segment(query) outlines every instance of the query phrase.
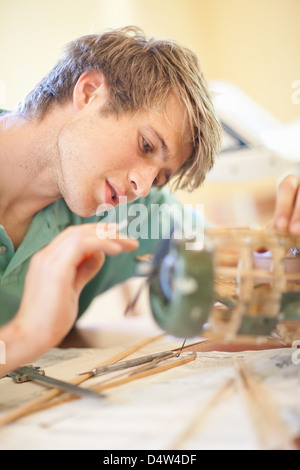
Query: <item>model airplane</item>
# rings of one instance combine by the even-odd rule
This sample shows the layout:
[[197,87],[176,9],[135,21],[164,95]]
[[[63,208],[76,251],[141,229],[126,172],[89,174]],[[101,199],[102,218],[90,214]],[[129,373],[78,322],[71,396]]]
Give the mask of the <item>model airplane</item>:
[[267,337],[273,333],[279,334],[283,341],[290,342],[296,337],[300,337],[300,258],[298,250],[294,247],[300,246],[300,237],[293,237],[287,234],[273,231],[241,229],[210,229],[205,232],[205,243],[203,249],[187,250],[185,241],[172,238],[162,241],[155,255],[146,261],[139,261],[148,266],[147,270],[151,310],[156,321],[163,330],[178,337],[189,337],[214,335],[225,341],[233,341],[242,336]]

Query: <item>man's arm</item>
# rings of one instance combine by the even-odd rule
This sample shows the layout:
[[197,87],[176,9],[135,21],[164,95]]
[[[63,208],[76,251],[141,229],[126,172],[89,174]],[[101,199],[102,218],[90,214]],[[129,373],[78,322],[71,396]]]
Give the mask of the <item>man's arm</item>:
[[57,346],[74,325],[77,317],[79,295],[83,288],[96,274],[102,267],[106,255],[115,256],[124,251],[134,251],[138,246],[138,242],[123,236],[119,239],[114,230],[109,233],[107,224],[87,224],[82,226],[71,227],[65,230],[46,247],[35,255],[32,258],[25,281],[24,291],[20,307],[16,315],[12,321],[0,328],[0,335],[1,345],[5,345],[5,364],[0,364],[0,376],[21,365],[35,360],[51,348]]

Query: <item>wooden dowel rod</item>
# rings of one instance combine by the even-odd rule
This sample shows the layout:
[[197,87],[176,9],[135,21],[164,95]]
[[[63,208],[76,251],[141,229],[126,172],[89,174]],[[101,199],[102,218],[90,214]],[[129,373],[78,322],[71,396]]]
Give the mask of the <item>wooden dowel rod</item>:
[[[66,395],[71,398],[70,394],[66,394],[59,389],[54,388],[44,393],[39,397],[29,401],[29,402],[22,405],[0,417],[0,426],[3,426],[17,420],[18,419],[29,414],[39,411],[47,407],[47,403],[60,395]],[[121,360],[145,346],[165,336],[165,333],[156,336],[148,338],[125,350],[109,359],[106,360],[100,363],[97,367],[101,367],[103,365],[113,364]],[[78,385],[90,378],[93,374],[85,374],[83,375],[75,377],[69,382],[74,385]]]
[[279,415],[279,408],[272,398],[271,390],[267,389],[247,370],[242,362],[238,360],[236,362],[236,368],[238,373],[237,378],[242,392],[245,397],[248,404],[251,416],[254,420],[255,425],[259,436],[262,442],[263,447],[267,449],[296,450],[292,437],[288,428]]
[[209,415],[215,408],[224,398],[233,387],[235,382],[233,378],[229,378],[217,391],[205,404],[201,406],[200,412],[196,410],[194,411],[193,416],[185,428],[173,443],[170,447],[170,450],[177,450],[183,447],[185,441],[189,438],[194,434],[196,430],[203,426],[205,422]]

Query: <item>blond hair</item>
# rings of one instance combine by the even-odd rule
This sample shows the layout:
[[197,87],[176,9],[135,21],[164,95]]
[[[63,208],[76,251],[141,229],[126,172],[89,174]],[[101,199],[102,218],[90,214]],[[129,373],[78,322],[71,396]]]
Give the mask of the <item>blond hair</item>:
[[193,147],[193,153],[176,174],[176,188],[192,190],[200,186],[207,172],[212,168],[216,154],[220,148],[221,128],[215,112],[206,81],[200,68],[196,55],[190,50],[172,41],[147,39],[142,31],[135,27],[127,27],[94,35],[83,36],[67,45],[63,56],[47,75],[36,86],[18,107],[18,113],[26,118],[42,118],[54,102],[63,104],[71,100],[74,87],[82,73],[88,70],[101,71],[105,76],[109,89],[109,100],[103,112],[119,114],[143,110],[163,109],[171,93],[175,94],[185,109],[190,131],[190,137]]

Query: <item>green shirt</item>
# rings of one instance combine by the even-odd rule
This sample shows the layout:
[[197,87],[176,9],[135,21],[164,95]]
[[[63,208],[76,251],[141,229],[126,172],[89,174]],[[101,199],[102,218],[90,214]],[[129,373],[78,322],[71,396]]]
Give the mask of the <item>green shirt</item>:
[[[16,251],[3,226],[0,224],[0,325],[5,323],[12,319],[18,310],[22,296],[25,278],[29,263],[32,255],[44,247],[56,236],[68,226],[100,221],[101,217],[81,218],[70,211],[62,198],[40,211],[35,215],[24,239]],[[159,241],[158,237],[152,238],[148,236],[155,225],[160,225],[161,212],[156,215],[150,207],[159,207],[163,204],[171,204],[176,202],[166,190],[159,190],[153,189],[146,198],[141,198],[133,203],[141,204],[148,211],[142,211],[144,215],[137,214],[135,220],[146,229],[144,238],[139,238],[139,249],[131,253],[123,253],[114,257],[107,256],[103,267],[92,281],[82,291],[79,304],[79,316],[85,311],[95,296],[126,280],[136,275],[136,263],[134,258],[138,255],[153,252]],[[121,222],[121,212],[125,208],[121,206],[115,209],[116,220],[112,221]],[[106,217],[105,222],[109,221],[106,212]],[[127,210],[132,204],[126,206]]]
[[[16,251],[3,226],[0,224],[0,325],[4,324],[12,319],[18,310],[23,292],[25,278],[31,257],[50,242],[63,230],[69,226],[101,221],[122,223],[125,217],[129,222],[128,229],[133,226],[139,234],[139,248],[135,252],[129,253],[124,252],[114,257],[107,256],[104,265],[94,279],[88,283],[81,293],[79,304],[79,316],[83,313],[95,297],[114,286],[137,274],[135,256],[153,252],[161,239],[170,233],[168,222],[174,218],[169,208],[174,208],[183,214],[183,209],[166,188],[159,190],[153,187],[147,197],[139,199],[125,206],[121,205],[109,213],[114,215],[110,220],[106,214],[89,218],[82,218],[71,212],[63,199],[58,200],[37,213],[34,217],[25,237]],[[133,236],[129,229],[125,231],[129,236]]]

